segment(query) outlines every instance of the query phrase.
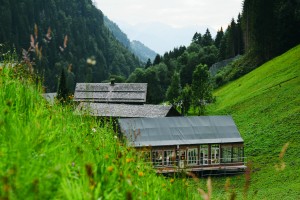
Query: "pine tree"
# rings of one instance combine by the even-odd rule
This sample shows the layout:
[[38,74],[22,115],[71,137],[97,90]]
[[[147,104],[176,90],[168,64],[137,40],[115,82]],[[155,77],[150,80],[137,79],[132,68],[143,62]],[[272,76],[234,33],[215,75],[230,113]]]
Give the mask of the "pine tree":
[[193,37],[192,39],[192,43],[193,42],[197,44],[201,44],[202,42],[202,37],[201,33],[198,33],[196,32]]
[[213,44],[213,40],[210,32],[209,29],[207,29],[205,34],[203,35],[202,40],[202,45],[205,46],[209,46]]
[[221,28],[217,33],[214,44],[215,44],[215,45],[219,50],[221,42],[221,41],[224,35],[223,29],[221,26]]
[[151,60],[149,59],[148,58],[146,65],[145,64],[145,69],[146,69],[152,66]]
[[161,56],[158,54],[157,54],[153,62],[153,65],[158,65],[161,61]]
[[236,34],[237,50],[236,55],[240,55],[244,54],[244,43],[243,36],[242,25],[242,21],[240,13],[238,15],[236,27]]

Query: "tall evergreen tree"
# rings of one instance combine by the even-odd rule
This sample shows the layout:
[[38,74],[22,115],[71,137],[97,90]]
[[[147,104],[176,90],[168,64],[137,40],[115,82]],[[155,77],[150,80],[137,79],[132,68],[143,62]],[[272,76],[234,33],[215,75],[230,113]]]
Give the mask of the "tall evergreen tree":
[[240,55],[244,54],[244,45],[243,34],[242,25],[242,21],[240,13],[238,15],[236,27],[236,40],[237,46],[236,55]]
[[221,41],[224,35],[223,29],[221,26],[221,28],[217,33],[214,43],[217,48],[219,49],[220,47]]
[[161,61],[161,56],[158,54],[157,54],[153,62],[153,65],[156,65],[160,63]]
[[152,66],[151,60],[149,59],[148,58],[146,65],[145,64],[145,69],[146,69]]
[[201,33],[196,32],[193,37],[192,39],[192,43],[193,42],[197,44],[201,44],[202,42],[202,37]]
[[204,46],[209,46],[213,44],[213,40],[210,32],[208,28],[207,27],[205,34],[203,35],[201,44]]

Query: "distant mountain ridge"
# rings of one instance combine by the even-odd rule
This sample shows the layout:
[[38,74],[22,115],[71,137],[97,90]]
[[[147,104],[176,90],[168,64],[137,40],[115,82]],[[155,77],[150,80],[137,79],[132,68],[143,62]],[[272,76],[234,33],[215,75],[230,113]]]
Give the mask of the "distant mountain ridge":
[[122,21],[117,21],[119,26],[127,35],[129,39],[134,40],[142,41],[146,46],[155,51],[161,55],[177,47],[184,46],[189,46],[191,42],[191,39],[196,32],[204,34],[208,27],[213,38],[216,34],[216,30],[211,27],[207,25],[199,26],[184,27],[176,28],[169,25],[158,22],[148,22],[141,24],[132,25]]
[[130,48],[131,52],[138,56],[141,60],[142,61],[146,63],[148,59],[152,60],[152,62],[157,54],[157,53],[152,50],[146,46],[141,42],[140,41],[133,40],[130,44]]
[[145,45],[141,42],[136,40],[130,41],[126,34],[122,31],[116,23],[112,21],[106,16],[104,16],[104,22],[105,26],[109,29],[119,42],[123,44],[126,48],[137,56],[141,61],[146,63],[148,59],[151,59],[153,61],[157,53]]

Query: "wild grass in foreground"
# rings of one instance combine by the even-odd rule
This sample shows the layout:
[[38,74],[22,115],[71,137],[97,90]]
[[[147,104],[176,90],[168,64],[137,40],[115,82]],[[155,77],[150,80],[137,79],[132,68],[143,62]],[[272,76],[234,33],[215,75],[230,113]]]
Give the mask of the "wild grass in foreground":
[[49,105],[41,94],[41,88],[33,82],[29,76],[22,74],[22,64],[14,67],[1,66],[0,73],[0,199],[134,199],[200,199],[199,188],[205,188],[206,180],[198,182],[191,182],[186,179],[167,178],[156,174],[151,165],[144,163],[134,150],[119,142],[110,121],[100,122],[89,116],[79,116],[74,114],[72,106],[62,106],[58,104]]

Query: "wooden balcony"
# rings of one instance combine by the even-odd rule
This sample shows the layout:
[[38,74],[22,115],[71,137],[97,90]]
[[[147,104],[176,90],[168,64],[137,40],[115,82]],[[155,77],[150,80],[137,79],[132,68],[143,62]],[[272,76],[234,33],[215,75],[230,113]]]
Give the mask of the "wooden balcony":
[[221,163],[215,160],[208,159],[206,160],[207,164],[200,164],[204,162],[202,161],[204,160],[194,160],[193,163],[189,163],[185,160],[173,161],[167,163],[165,162],[150,162],[153,166],[156,169],[157,173],[175,173],[184,171],[185,172],[196,172],[213,171],[218,172],[216,171],[232,173],[244,172],[247,167],[246,164],[244,156],[243,158],[239,158],[237,159],[241,161],[235,162],[231,161],[226,163],[222,162]]

